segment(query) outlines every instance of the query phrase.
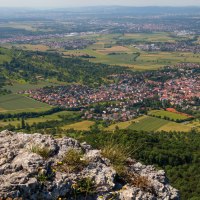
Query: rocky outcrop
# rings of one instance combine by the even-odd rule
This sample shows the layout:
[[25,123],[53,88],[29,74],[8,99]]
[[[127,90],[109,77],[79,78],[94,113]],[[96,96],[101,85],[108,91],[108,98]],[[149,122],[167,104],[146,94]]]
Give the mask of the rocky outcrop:
[[61,199],[96,199],[100,200],[117,199],[122,200],[145,199],[160,199],[164,200],[173,199],[179,199],[179,195],[178,191],[169,185],[163,170],[158,171],[152,166],[145,166],[138,162],[129,159],[129,171],[133,173],[137,184],[123,183],[117,176],[116,172],[112,167],[108,159],[102,157],[100,150],[93,150],[91,146],[66,137],[56,139],[48,135],[16,133],[8,131],[0,132],[0,199],[10,198],[35,200],[42,199],[48,200]]

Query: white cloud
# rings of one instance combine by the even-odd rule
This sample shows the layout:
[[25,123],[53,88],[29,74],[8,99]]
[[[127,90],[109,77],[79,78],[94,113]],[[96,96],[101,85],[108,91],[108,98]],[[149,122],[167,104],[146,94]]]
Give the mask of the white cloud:
[[138,0],[105,0],[107,1],[101,0],[0,0],[0,6],[3,7],[8,7],[6,6],[13,7],[61,7],[78,6],[76,7],[84,6],[105,5],[119,5],[140,6],[149,6],[153,5],[158,6],[167,6],[165,5],[172,6],[181,6],[196,5],[200,6],[200,0]]

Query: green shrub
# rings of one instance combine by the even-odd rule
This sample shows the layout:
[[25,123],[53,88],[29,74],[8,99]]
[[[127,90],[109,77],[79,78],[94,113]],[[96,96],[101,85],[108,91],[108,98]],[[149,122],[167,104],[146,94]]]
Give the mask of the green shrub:
[[75,182],[77,183],[72,184],[72,186],[74,193],[76,199],[78,195],[85,195],[85,199],[87,199],[88,195],[91,195],[96,193],[96,186],[94,182],[93,182],[91,178],[83,178],[77,181]]
[[39,155],[45,159],[48,159],[50,156],[50,149],[46,147],[40,147],[36,145],[37,146],[32,146],[30,150],[32,150],[30,151]]
[[131,151],[130,153],[129,148],[117,143],[113,141],[112,141],[109,143],[105,144],[103,148],[102,149],[102,155],[110,160],[111,163],[117,172],[120,176],[126,173],[126,161],[131,155]]
[[67,151],[62,161],[63,166],[62,164],[60,167],[64,170],[65,167],[66,169],[66,170],[70,172],[73,171],[79,171],[81,170],[88,165],[88,160],[86,160],[83,158],[84,154],[80,151],[73,149],[71,149]]

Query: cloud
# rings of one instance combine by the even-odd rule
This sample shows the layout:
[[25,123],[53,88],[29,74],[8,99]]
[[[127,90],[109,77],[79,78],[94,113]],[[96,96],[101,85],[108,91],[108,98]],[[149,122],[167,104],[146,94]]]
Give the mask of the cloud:
[[0,6],[3,7],[69,7],[74,6],[78,7],[85,6],[106,5],[118,5],[139,6],[154,6],[152,5],[159,6],[182,6],[195,5],[200,6],[200,0],[149,0],[105,0],[107,1],[101,0],[0,0]]

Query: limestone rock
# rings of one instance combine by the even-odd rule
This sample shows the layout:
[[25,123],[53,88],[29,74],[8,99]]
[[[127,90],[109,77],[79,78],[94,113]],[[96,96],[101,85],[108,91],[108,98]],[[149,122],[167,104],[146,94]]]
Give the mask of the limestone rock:
[[[76,140],[67,137],[56,139],[48,135],[44,135],[36,133],[34,134],[16,133],[5,130],[5,131],[0,132],[0,199],[13,198],[19,198],[33,200],[41,199],[52,200],[60,198],[65,199],[86,199],[90,200],[96,199],[100,200],[117,199],[122,200],[147,199],[151,200],[158,199],[167,200],[172,199],[176,200],[180,199],[178,191],[170,186],[163,170],[158,171],[152,166],[146,166],[136,161],[130,160],[129,170],[142,177],[146,177],[150,184],[151,184],[152,190],[147,190],[128,184],[123,185],[116,180],[116,172],[112,167],[108,159],[102,157],[100,150],[93,150],[90,145],[83,143],[81,144]],[[78,170],[70,171],[61,164],[66,152],[72,149],[84,152],[83,159],[87,161],[86,165]],[[95,191],[91,192],[92,188],[83,192],[80,188],[77,188],[77,184],[80,183],[87,188],[81,180],[90,180],[95,187]],[[37,153],[34,149],[35,146],[41,149],[48,149],[48,152]]]

